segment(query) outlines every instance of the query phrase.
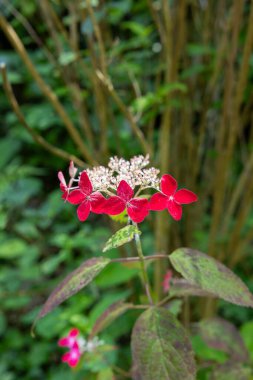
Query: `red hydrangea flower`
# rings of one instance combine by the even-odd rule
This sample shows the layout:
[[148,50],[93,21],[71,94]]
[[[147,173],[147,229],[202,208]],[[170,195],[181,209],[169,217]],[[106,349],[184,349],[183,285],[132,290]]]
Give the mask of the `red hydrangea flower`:
[[61,338],[58,342],[58,345],[62,347],[67,347],[72,348],[77,341],[77,337],[79,334],[79,330],[76,328],[74,328],[70,330],[69,334],[65,337]]
[[122,180],[119,184],[117,190],[117,195],[109,197],[107,200],[104,207],[104,212],[110,215],[117,215],[124,211],[125,207],[129,216],[133,222],[138,223],[142,222],[149,213],[148,204],[148,200],[143,198],[133,198],[134,194],[133,190],[126,181]]
[[64,362],[68,362],[69,366],[74,367],[78,364],[81,354],[81,353],[77,339],[78,334],[79,336],[79,330],[76,328],[72,328],[74,329],[71,329],[68,335],[62,338],[58,341],[58,345],[62,347],[66,347],[70,348],[70,350],[64,354],[63,353],[62,360]]
[[192,192],[186,189],[181,189],[177,191],[177,181],[170,175],[166,174],[161,177],[160,188],[161,192],[154,194],[151,198],[149,204],[149,209],[156,211],[164,210],[166,207],[171,216],[177,221],[181,219],[182,215],[182,204],[189,204],[198,200],[197,196]]
[[70,367],[75,367],[78,363],[81,355],[81,351],[80,350],[77,342],[75,342],[73,346],[74,347],[71,347],[70,351],[63,354],[62,358],[62,362],[67,362]]
[[168,270],[165,275],[164,277],[163,284],[163,289],[166,294],[168,292],[170,288],[170,284],[172,277],[172,271],[170,270]]
[[79,188],[72,191],[67,195],[66,199],[69,203],[74,204],[79,204],[77,210],[77,214],[80,221],[85,221],[88,217],[91,211],[98,214],[103,213],[103,207],[106,200],[103,195],[99,192],[93,192],[93,188],[88,176],[86,172],[82,172],[78,184]]

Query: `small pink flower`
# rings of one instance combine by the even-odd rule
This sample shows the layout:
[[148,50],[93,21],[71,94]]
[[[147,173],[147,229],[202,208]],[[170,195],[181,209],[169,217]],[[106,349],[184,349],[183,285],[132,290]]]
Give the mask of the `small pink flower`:
[[85,221],[88,217],[91,211],[98,214],[103,213],[103,207],[106,200],[103,195],[99,192],[93,192],[93,188],[89,178],[85,171],[81,173],[81,175],[78,184],[79,188],[74,190],[69,193],[66,199],[69,203],[74,204],[79,204],[77,211],[77,215],[80,221]]
[[182,215],[182,204],[189,204],[198,200],[197,196],[192,192],[186,189],[181,189],[177,191],[177,182],[170,174],[164,174],[161,179],[160,186],[161,192],[154,194],[151,198],[149,204],[149,209],[156,211],[164,210],[166,207],[171,216],[177,221],[181,219]]
[[170,270],[168,270],[165,275],[164,278],[163,282],[162,286],[163,284],[163,289],[166,294],[170,289],[170,284],[172,277],[172,271]]
[[74,328],[70,330],[69,334],[65,337],[61,338],[58,342],[58,345],[62,347],[67,347],[71,348],[75,345],[77,341],[77,337],[79,334],[79,330],[76,328]]
[[71,347],[70,351],[63,354],[62,358],[62,362],[66,362],[71,367],[75,367],[78,363],[80,359],[81,353],[77,342],[76,341],[72,347]]
[[129,216],[133,222],[138,223],[142,222],[149,213],[148,206],[148,200],[144,198],[133,198],[134,194],[133,190],[125,180],[122,180],[119,184],[117,190],[117,196],[111,196],[106,202],[104,208],[104,213],[111,215],[117,215],[124,211],[125,207]]

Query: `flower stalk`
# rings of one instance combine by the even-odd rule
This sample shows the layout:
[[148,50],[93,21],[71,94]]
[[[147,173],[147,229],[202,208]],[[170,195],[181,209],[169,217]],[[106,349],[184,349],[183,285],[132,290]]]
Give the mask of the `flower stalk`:
[[[137,251],[140,261],[141,270],[146,294],[148,298],[150,304],[153,305],[154,303],[151,294],[149,281],[147,271],[146,269],[145,258],[143,254],[140,238],[141,237],[137,234],[136,234],[134,239],[136,244]],[[136,223],[132,223],[136,226],[137,228],[137,224]]]

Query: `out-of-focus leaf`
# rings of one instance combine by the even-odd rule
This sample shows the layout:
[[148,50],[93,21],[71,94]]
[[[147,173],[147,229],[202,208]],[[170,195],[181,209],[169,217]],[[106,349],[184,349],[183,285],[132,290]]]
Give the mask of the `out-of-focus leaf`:
[[43,273],[48,275],[54,272],[59,265],[65,260],[68,255],[68,252],[65,250],[64,249],[61,253],[55,256],[51,257],[44,261],[41,265],[41,269]]
[[123,223],[121,224],[126,224],[128,220],[128,216],[126,210],[126,208],[123,212],[117,215],[110,216],[110,218],[116,222]]
[[195,353],[197,357],[206,363],[213,363],[213,362],[221,364],[225,363],[228,359],[228,355],[222,351],[216,349],[208,346],[204,341],[200,335],[195,335],[191,337],[191,342]]
[[195,380],[196,371],[194,357],[190,342],[184,329],[172,313],[163,308],[154,307],[147,310],[139,317],[134,327],[132,334],[132,343],[131,341],[133,364],[133,380],[152,380],[156,379],[163,380],[176,380],[180,379],[189,380]]
[[96,380],[116,380],[116,379],[111,368],[107,368],[105,369],[104,369],[98,373]]
[[185,248],[180,248],[173,252],[169,257],[170,260],[174,268],[186,279],[190,282],[197,285],[202,289],[211,293],[216,296],[224,299],[232,303],[244,306],[253,307],[253,297],[244,283],[233,272],[213,258],[193,249]]
[[111,260],[106,258],[101,257],[97,257],[86,261],[78,268],[67,276],[57,287],[51,294],[43,306],[35,322],[47,314],[51,311],[57,306],[64,301],[90,283],[93,279]]
[[139,275],[140,266],[139,262],[135,267],[128,267],[124,265],[126,263],[111,263],[110,266],[107,266],[102,273],[99,274],[99,275],[95,280],[96,285],[100,288],[104,289],[110,287],[115,286],[126,283],[131,279]]
[[202,289],[197,285],[193,284],[187,280],[182,278],[174,278],[171,280],[170,295],[173,297],[195,296],[206,297],[206,296],[210,297],[214,297],[214,295]]
[[166,84],[162,86],[158,89],[157,94],[158,96],[163,97],[170,93],[174,91],[179,91],[183,93],[186,93],[187,91],[187,87],[184,83],[178,82],[171,82],[173,83]]
[[175,299],[170,301],[166,304],[166,309],[170,311],[173,315],[178,316],[182,310],[183,300],[179,299]]
[[103,330],[109,325],[117,318],[126,311],[132,308],[133,304],[127,303],[123,303],[120,301],[113,304],[107,308],[97,320],[94,325],[90,335],[90,339],[91,339],[101,331]]
[[2,138],[0,142],[0,149],[1,153],[0,158],[0,168],[3,169],[4,169],[7,164],[13,159],[19,150],[21,145],[19,141],[14,139],[10,137],[5,137],[7,138]]
[[210,319],[203,320],[193,325],[193,331],[201,336],[204,341],[208,346],[213,348],[219,350],[223,351],[229,355],[231,360],[233,360],[236,362],[247,362],[249,357],[248,353],[241,336],[233,324],[221,318],[212,318]]
[[66,51],[62,53],[61,54],[59,57],[59,62],[62,66],[66,66],[73,62],[77,59],[77,55],[74,52],[70,51]]
[[251,361],[253,362],[253,338],[252,340],[253,334],[253,321],[248,321],[250,322],[247,322],[242,326],[240,330],[242,338],[247,349],[249,353]]
[[104,247],[103,252],[107,252],[106,251],[111,249],[116,248],[127,243],[134,239],[135,234],[139,235],[141,234],[140,230],[135,226],[131,225],[129,225],[119,230],[113,235],[111,237],[107,242]]
[[27,245],[24,241],[20,239],[13,238],[3,242],[0,242],[0,258],[8,260],[9,259],[13,259],[21,256],[25,254],[27,249]]
[[93,326],[99,317],[113,304],[119,301],[126,302],[124,301],[128,298],[131,293],[131,291],[127,290],[121,291],[118,290],[116,291],[107,292],[104,297],[102,297],[92,310],[90,314],[89,315],[89,322],[91,323],[91,327],[94,327]]
[[251,378],[252,373],[251,369],[235,362],[229,362],[227,363],[222,365],[215,368],[211,375],[210,380],[250,380]]
[[146,26],[136,22],[132,21],[127,21],[123,23],[122,24],[122,25],[124,29],[128,29],[133,33],[140,37],[145,37],[145,38],[150,35],[150,34],[153,30],[153,27],[149,25],[150,26]]
[[215,53],[215,49],[210,46],[206,45],[194,44],[188,44],[187,49],[188,54],[192,56],[196,56],[209,55]]

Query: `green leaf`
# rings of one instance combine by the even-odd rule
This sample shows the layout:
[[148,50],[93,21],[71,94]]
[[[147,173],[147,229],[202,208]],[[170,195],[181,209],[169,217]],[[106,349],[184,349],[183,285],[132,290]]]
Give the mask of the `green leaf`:
[[228,355],[221,351],[208,346],[204,341],[200,335],[195,335],[191,337],[192,348],[193,347],[195,354],[199,360],[200,359],[202,362],[209,363],[213,363],[214,362],[218,364],[222,364],[226,362],[228,359]]
[[123,223],[121,224],[126,224],[128,220],[128,215],[126,210],[126,208],[123,212],[117,215],[110,215],[109,217],[116,222]]
[[214,295],[235,304],[244,306],[253,307],[253,297],[244,283],[233,272],[213,258],[196,250],[194,250],[187,248],[180,248],[173,252],[169,257],[174,268],[186,279],[193,284],[197,285],[202,289],[209,292]]
[[91,339],[101,331],[103,330],[109,325],[117,318],[126,311],[132,308],[133,304],[127,303],[123,303],[120,301],[109,306],[96,321],[91,332],[89,339]]
[[77,57],[76,53],[70,51],[66,51],[62,53],[61,53],[59,57],[59,62],[62,66],[66,66],[74,62],[77,58]]
[[189,339],[184,329],[174,316],[167,310],[163,308],[158,308],[154,307],[147,310],[139,317],[134,327],[132,334],[132,339],[133,375],[133,380],[177,380],[181,379],[188,380],[194,380],[196,372],[194,357]]
[[210,318],[202,321],[193,325],[194,332],[200,335],[205,343],[210,347],[224,352],[228,354],[233,361],[240,362],[248,362],[249,355],[242,338],[240,334],[233,324],[221,318]]
[[23,240],[15,238],[14,238],[0,243],[0,259],[6,259],[6,260],[10,259],[14,259],[26,254],[27,250],[27,245]]
[[241,328],[240,331],[245,345],[250,355],[250,359],[253,363],[253,338],[252,340],[253,334],[253,321],[248,321],[250,322],[246,322]]
[[141,233],[139,229],[136,226],[130,225],[127,226],[117,231],[107,242],[104,247],[103,252],[105,252],[110,249],[118,247],[125,244],[125,243],[129,242],[133,239],[136,234],[140,235]]
[[69,274],[55,289],[51,294],[45,303],[40,312],[35,322],[39,319],[43,317],[51,311],[57,306],[77,292],[90,283],[93,279],[111,260],[106,258],[100,257],[96,257],[98,258],[93,258],[86,261],[78,268]]
[[173,278],[171,282],[170,293],[169,293],[171,297],[178,297],[193,296],[206,297],[206,296],[210,297],[214,297],[214,295],[202,289],[197,285],[193,284],[190,282],[182,278]]
[[210,380],[249,380],[251,379],[250,375],[252,375],[252,372],[250,368],[245,367],[241,364],[240,364],[233,362],[227,362],[226,364],[218,366],[213,372],[210,378]]

